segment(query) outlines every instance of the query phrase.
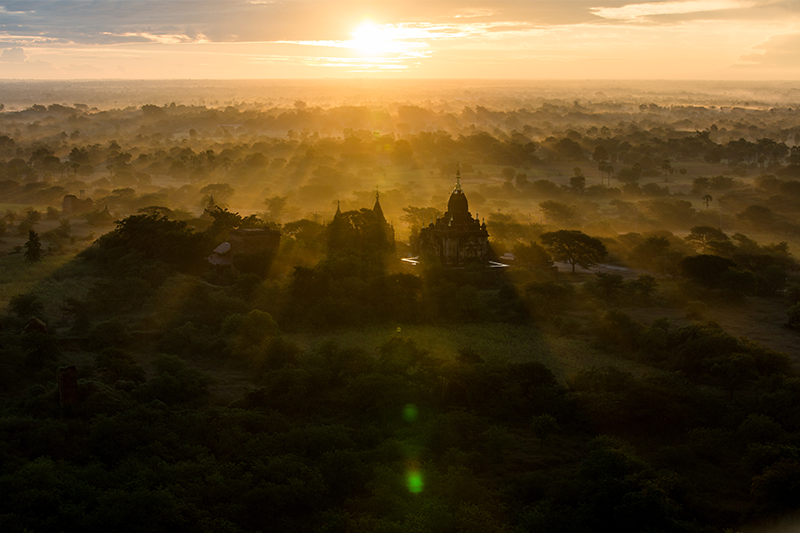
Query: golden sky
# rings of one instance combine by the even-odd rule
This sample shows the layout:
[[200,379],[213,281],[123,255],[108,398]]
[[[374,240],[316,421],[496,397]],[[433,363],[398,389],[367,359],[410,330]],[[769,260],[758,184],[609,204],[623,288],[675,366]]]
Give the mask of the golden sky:
[[153,79],[323,78],[360,77],[540,79],[800,79],[800,0],[676,0],[635,2],[620,0],[371,0],[0,0],[0,79],[83,79],[92,78]]

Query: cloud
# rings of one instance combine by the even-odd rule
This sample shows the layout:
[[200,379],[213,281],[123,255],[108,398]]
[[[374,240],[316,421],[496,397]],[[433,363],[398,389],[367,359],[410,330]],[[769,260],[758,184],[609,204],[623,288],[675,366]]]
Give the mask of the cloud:
[[49,78],[59,74],[58,70],[49,62],[34,60],[29,60],[23,63],[0,63],[0,78]]
[[70,64],[57,70],[63,75],[70,78],[89,78],[94,79],[103,77],[107,74],[104,69],[90,64]]
[[667,17],[716,17],[730,10],[748,18],[755,7],[761,12],[798,13],[800,2],[778,2],[774,0],[681,0],[632,2],[628,0],[486,0],[405,0],[401,2],[369,0],[150,0],[0,0],[0,41],[27,47],[52,45],[93,44],[219,42],[334,41],[347,40],[355,27],[367,17],[379,24],[409,25],[413,24],[456,25],[468,23],[501,24],[509,27],[526,25],[544,27],[618,23],[629,24],[661,22],[674,24]]
[[14,48],[4,49],[0,55],[0,62],[15,63],[24,63],[27,58],[22,48],[16,47]]
[[681,15],[697,13],[707,13],[726,10],[752,8],[760,2],[743,0],[687,0],[683,1],[653,2],[647,3],[634,3],[618,7],[601,7],[591,8],[592,12],[601,18],[624,21],[635,21],[656,16],[669,15]]
[[[417,23],[442,24],[462,22],[556,24],[576,24],[598,19],[590,10],[596,2],[588,0],[572,0],[566,3],[561,0],[463,0],[459,1],[411,0],[396,2],[369,0],[207,0],[23,0],[0,0],[0,37],[30,46],[53,44],[100,44],[140,42],[143,37],[154,42],[162,42],[180,36],[180,42],[194,42],[202,37],[212,42],[260,42],[298,40],[345,40],[362,19],[368,17],[378,23],[409,24]],[[622,0],[606,0],[605,5],[620,5]]]
[[[599,63],[614,64],[602,72],[609,76],[651,75],[642,66],[668,64],[673,76],[703,76],[711,67],[721,70],[734,63],[744,68],[777,64],[797,78],[800,43],[767,37],[800,32],[800,0],[402,0],[145,0],[0,0],[0,78],[14,70],[22,78],[22,67],[43,59],[62,75],[83,70],[90,77],[89,66],[99,67],[108,77],[124,64],[130,77],[177,76],[285,76],[298,72],[311,76],[315,66],[325,66],[323,77],[334,68],[369,71],[400,69],[434,76],[456,71],[468,76],[499,75],[510,77],[538,75],[537,66],[559,62],[576,64],[574,71]],[[367,19],[380,29],[375,35],[352,35]],[[481,58],[483,71],[474,64],[473,57]]]
[[740,56],[733,68],[748,69],[783,69],[795,71],[800,63],[800,32],[775,36],[754,47],[754,52]]

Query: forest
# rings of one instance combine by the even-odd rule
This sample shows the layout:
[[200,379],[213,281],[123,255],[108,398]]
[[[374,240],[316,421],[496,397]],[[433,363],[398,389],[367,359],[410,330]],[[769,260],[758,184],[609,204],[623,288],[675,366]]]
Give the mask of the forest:
[[[347,82],[2,82],[0,110],[0,482],[0,527],[3,531],[288,531],[587,532],[604,530],[701,533],[789,531],[796,527],[800,501],[800,278],[800,88],[780,83],[585,82],[581,83],[387,82],[367,80],[356,89]],[[453,269],[420,252],[419,231],[444,215],[457,178],[475,218],[486,224],[495,267],[481,260]],[[259,230],[280,232],[280,245],[237,255],[226,265],[209,260],[242,234]],[[76,389],[59,384],[73,367]]]

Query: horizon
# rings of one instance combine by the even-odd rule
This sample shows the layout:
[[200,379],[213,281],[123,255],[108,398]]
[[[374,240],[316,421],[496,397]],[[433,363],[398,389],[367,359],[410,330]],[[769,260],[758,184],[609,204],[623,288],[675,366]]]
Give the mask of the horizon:
[[0,80],[2,110],[8,113],[27,110],[34,104],[85,105],[102,110],[154,104],[159,106],[173,104],[202,107],[239,106],[262,108],[291,108],[300,101],[309,107],[364,106],[391,108],[399,104],[411,104],[449,112],[468,106],[480,106],[493,109],[537,108],[546,103],[612,104],[621,102],[647,104],[750,108],[800,108],[800,83],[793,80],[732,81],[720,80],[524,80],[480,79],[412,79],[392,80],[365,77],[360,79],[338,78],[312,79],[253,79],[231,80],[222,79],[62,80]]

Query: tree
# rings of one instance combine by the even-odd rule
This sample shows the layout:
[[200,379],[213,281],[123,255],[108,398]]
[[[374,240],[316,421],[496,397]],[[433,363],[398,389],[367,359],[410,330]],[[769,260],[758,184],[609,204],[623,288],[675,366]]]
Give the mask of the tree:
[[602,145],[598,145],[595,149],[592,156],[594,161],[599,163],[600,162],[605,162],[609,160],[609,155],[607,149]]
[[692,228],[689,235],[684,238],[685,241],[695,246],[699,246],[701,249],[701,253],[706,253],[707,247],[713,242],[720,242],[729,240],[727,235],[719,229],[709,226],[697,226]]
[[662,163],[661,167],[664,171],[664,181],[666,184],[667,180],[667,174],[673,171],[670,161],[665,159]]
[[551,434],[558,429],[558,424],[556,418],[548,414],[543,414],[534,417],[531,423],[531,429],[534,434],[540,441],[540,448],[543,448],[543,441]]
[[189,269],[200,265],[209,245],[203,234],[195,233],[185,221],[175,221],[156,214],[143,214],[131,216],[115,222],[117,228],[101,237],[97,242],[103,259],[113,261],[125,258],[125,265],[132,266],[140,262],[160,261],[181,269]]
[[684,275],[705,286],[712,287],[721,286],[723,275],[736,266],[734,262],[728,259],[713,255],[702,254],[685,258],[679,264]]
[[642,295],[645,302],[649,301],[651,294],[655,291],[658,286],[658,282],[655,277],[647,274],[642,274],[633,282],[635,290]]
[[15,314],[21,319],[27,320],[33,316],[39,317],[43,317],[44,303],[36,296],[30,293],[25,294],[19,294],[14,296],[9,300],[8,309]]
[[786,326],[793,329],[800,329],[800,302],[790,307],[787,311],[788,318]]
[[222,184],[218,183],[210,184],[200,189],[199,193],[203,195],[202,205],[208,205],[211,199],[214,199],[216,205],[223,207],[227,206],[227,201],[234,195],[235,191],[230,185],[226,183]]
[[574,274],[576,264],[586,269],[594,266],[606,256],[607,252],[605,245],[598,239],[587,235],[577,230],[561,230],[541,234],[541,241],[548,250],[554,260],[568,263],[572,265],[572,271]]
[[624,288],[624,279],[621,275],[602,272],[595,273],[596,279],[594,280],[598,291],[600,292],[607,301],[613,301]]
[[631,259],[634,265],[646,268],[655,272],[666,274],[682,257],[681,253],[672,249],[669,239],[663,236],[650,236],[643,242],[635,246],[631,252]]
[[535,242],[531,241],[529,245],[519,242],[514,245],[513,252],[518,262],[530,268],[547,268],[551,267],[553,263],[547,252],[542,246]]
[[713,198],[711,195],[707,194],[705,194],[701,199],[706,207],[707,210],[708,208],[710,203],[712,202]]
[[263,203],[267,206],[266,218],[267,220],[280,223],[282,219],[282,215],[286,206],[287,198],[289,197],[276,195],[265,199]]
[[421,208],[410,206],[402,208],[404,214],[401,216],[401,220],[411,227],[416,228],[426,227],[429,223],[433,223],[440,216],[440,211],[434,207],[423,207]]
[[540,203],[539,206],[547,222],[552,224],[556,224],[562,227],[575,224],[579,214],[575,207],[557,202],[552,200],[547,200]]
[[773,211],[767,207],[756,205],[750,205],[742,212],[736,215],[738,219],[749,223],[758,230],[767,230],[772,228],[776,222],[776,217]]
[[637,163],[630,167],[624,167],[617,173],[616,178],[619,181],[625,183],[637,183],[641,179],[642,175],[642,167]]
[[584,193],[586,180],[584,176],[580,175],[581,176],[570,177],[570,189],[575,192],[579,194]]
[[39,236],[35,231],[29,229],[29,236],[28,240],[24,245],[26,249],[25,256],[26,260],[33,262],[41,261],[41,244]]
[[601,173],[601,185],[602,183],[602,175],[607,173],[607,176],[609,180],[609,186],[610,184],[610,179],[611,175],[614,171],[614,167],[606,162],[602,160],[598,165],[598,169]]

